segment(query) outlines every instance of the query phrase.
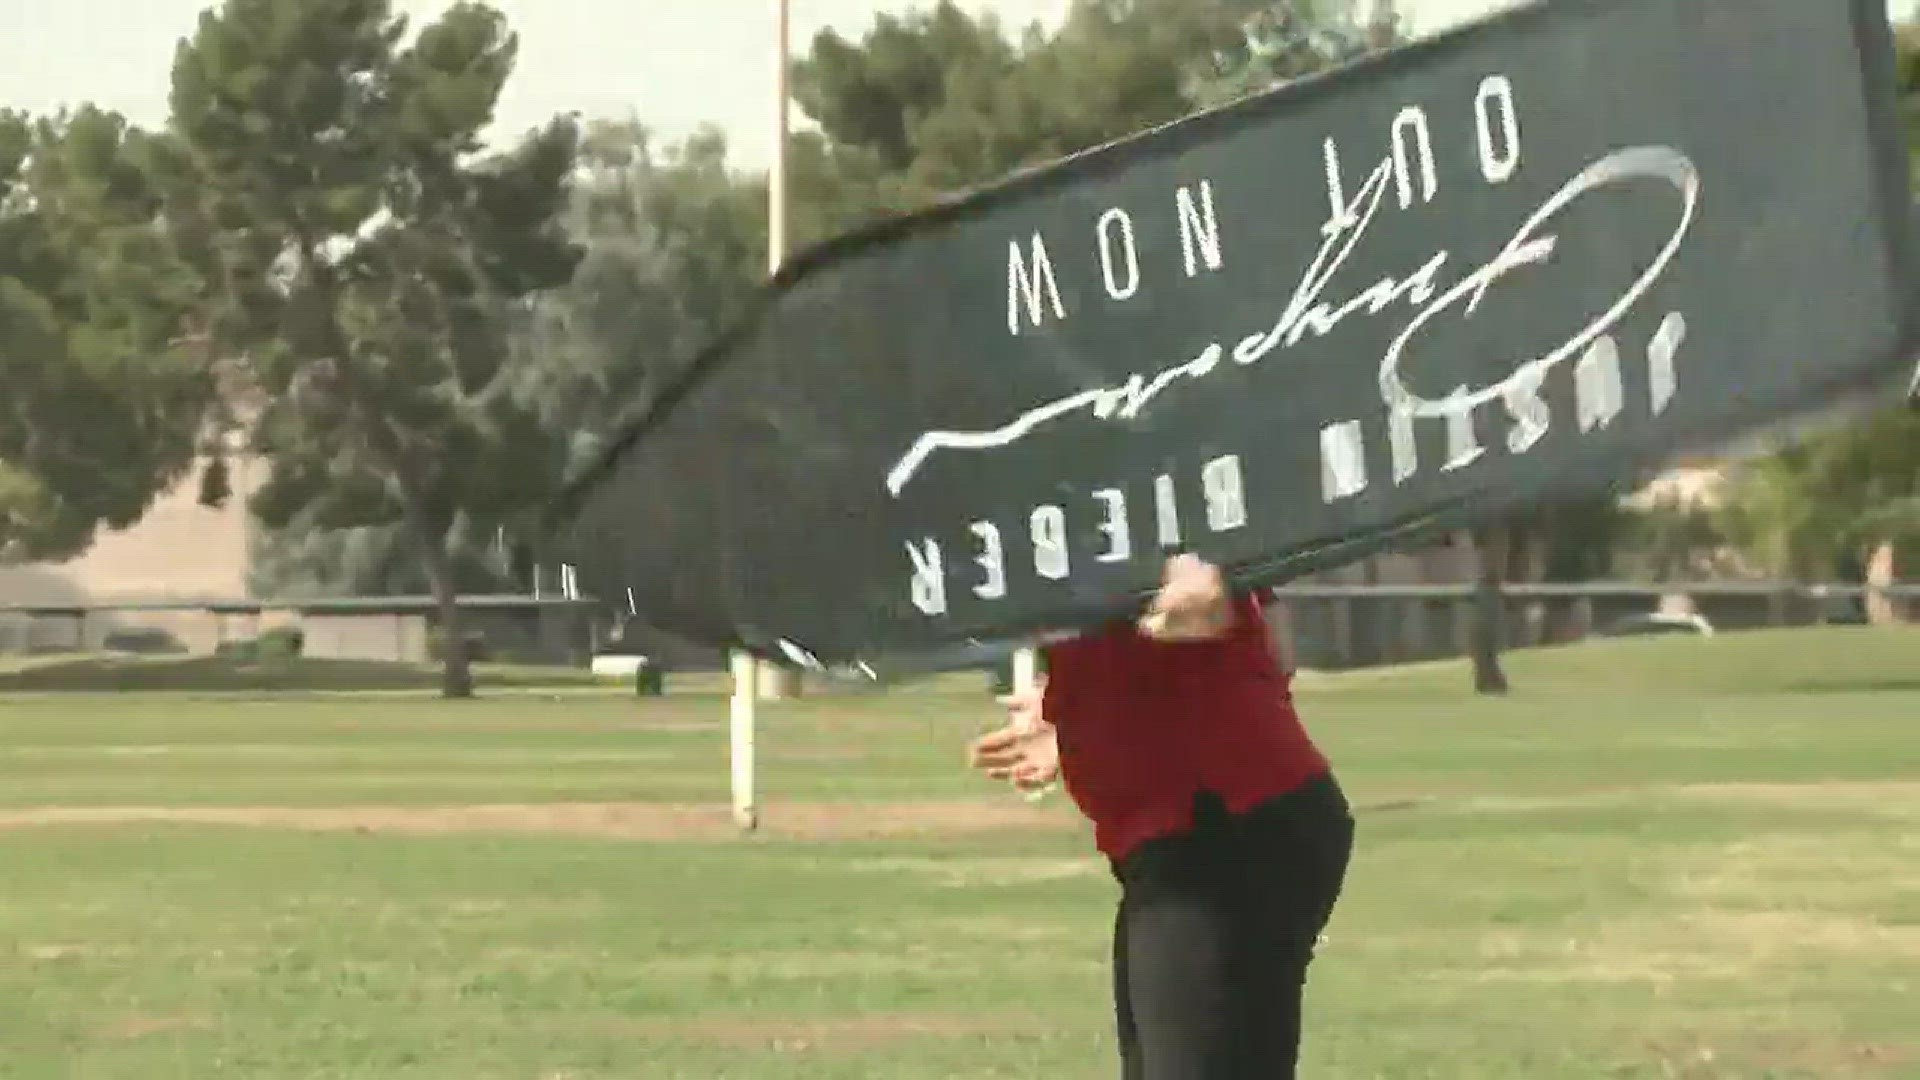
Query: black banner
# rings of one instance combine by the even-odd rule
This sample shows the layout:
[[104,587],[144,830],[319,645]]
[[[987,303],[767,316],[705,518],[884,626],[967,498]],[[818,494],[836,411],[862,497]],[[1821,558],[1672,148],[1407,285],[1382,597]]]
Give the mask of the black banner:
[[1421,529],[1469,525],[1543,498],[1598,494],[1683,448],[1714,445],[1755,425],[1903,382],[1914,344],[1906,151],[1897,118],[1884,0],[1559,0],[1537,4],[1023,176],[994,189],[832,242],[790,263],[754,317],[671,391],[574,495],[570,555],[585,591],[683,634],[828,662],[907,663],[1125,611],[1156,582],[1164,549],[1184,545],[1227,567],[1240,584],[1271,584],[1371,554]]

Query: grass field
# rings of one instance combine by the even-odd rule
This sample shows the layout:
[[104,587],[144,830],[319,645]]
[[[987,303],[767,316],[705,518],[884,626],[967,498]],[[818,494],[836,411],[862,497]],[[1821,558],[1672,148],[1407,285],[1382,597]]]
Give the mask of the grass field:
[[[477,703],[443,703],[419,694],[48,693],[62,683],[15,672],[0,703],[0,1077],[39,1080],[431,1078],[435,1080],[1111,1078],[1105,959],[1113,893],[1077,819],[1058,801],[1032,808],[963,774],[961,743],[993,718],[980,689],[815,698],[764,713],[765,830],[741,839],[726,824],[724,704],[696,694],[647,702],[592,688],[504,689]],[[1532,1080],[1584,1077],[1920,1078],[1920,632],[1852,630],[1588,646],[1512,657],[1513,697],[1476,701],[1455,666],[1302,680],[1304,715],[1338,763],[1362,819],[1357,865],[1312,984],[1307,1077]],[[146,671],[137,685],[186,686]]]

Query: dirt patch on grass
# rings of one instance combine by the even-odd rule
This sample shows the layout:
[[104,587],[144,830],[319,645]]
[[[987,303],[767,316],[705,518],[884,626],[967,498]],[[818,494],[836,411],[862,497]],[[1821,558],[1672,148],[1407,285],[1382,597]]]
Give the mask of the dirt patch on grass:
[[104,1039],[116,1041],[130,1041],[160,1035],[212,1029],[211,1022],[203,1018],[189,1017],[134,1016],[122,1019],[106,1027],[101,1033]]
[[1592,984],[1666,984],[1753,978],[1765,971],[1802,969],[1814,965],[1857,963],[1871,958],[1920,957],[1920,926],[1883,924],[1866,915],[1831,911],[1702,908],[1605,923],[1573,934],[1514,930],[1493,931],[1481,936],[1477,961],[1442,976],[1477,983]]
[[1920,817],[1920,781],[1891,780],[1871,781],[1850,781],[1830,780],[1799,783],[1738,782],[1676,785],[1662,789],[1663,793],[1691,799],[1765,804],[1798,808],[1834,808],[1902,818]]
[[1920,888],[1920,838],[1908,836],[1788,836],[1782,835],[1729,843],[1677,870],[1672,885],[1674,892],[1718,908],[1767,909],[1791,906],[1814,910],[1855,908],[1874,904],[1891,891]]
[[706,734],[725,732],[725,723],[720,721],[694,720],[679,721],[675,720],[636,720],[623,722],[613,725],[619,730],[635,733],[650,734]]
[[1641,806],[1651,799],[1687,800],[1778,807],[1798,810],[1831,809],[1905,819],[1920,817],[1920,781],[1892,780],[1863,781],[1833,780],[1790,783],[1762,782],[1679,783],[1597,787],[1549,793],[1480,794],[1467,791],[1396,793],[1357,805],[1362,813],[1378,813],[1429,810],[1445,813],[1513,813]]
[[[557,834],[647,841],[720,840],[740,835],[727,808],[713,805],[634,803],[559,804],[422,808],[295,808],[147,807],[51,808],[0,811],[0,829],[82,825],[187,824],[375,834],[430,835],[473,833]],[[804,840],[837,840],[1077,827],[1076,819],[1059,807],[1038,807],[1009,800],[1003,803],[967,802],[772,805],[763,810],[759,830],[765,835]]]
[[822,764],[843,765],[856,764],[869,760],[870,755],[860,750],[819,748],[787,748],[768,756],[781,763],[800,764]]
[[951,888],[966,888],[1022,885],[1098,876],[1105,873],[1104,864],[1093,858],[1064,859],[1058,858],[986,857],[903,858],[860,860],[851,866],[856,871],[914,876]]
[[733,1045],[768,1045],[786,1052],[804,1052],[815,1049],[847,1050],[864,1048],[907,1039],[934,1038],[976,1038],[1047,1034],[1049,1030],[1042,1016],[963,1016],[907,1013],[811,1019],[702,1017],[677,1020],[644,1021],[636,1025],[638,1036]]
[[1743,978],[1751,974],[1751,966],[1736,959],[1689,948],[1674,942],[1569,939],[1555,945],[1541,939],[1483,950],[1487,955],[1484,961],[1455,975],[1472,983],[1510,983],[1556,985],[1579,984],[1634,984],[1661,985],[1698,980]]
[[890,952],[811,951],[799,952],[746,952],[734,954],[688,954],[650,959],[638,965],[638,972],[649,979],[808,980],[918,976],[960,977],[973,975],[978,969],[978,964],[958,963],[949,955],[918,953],[910,949]]
[[1731,951],[1762,955],[1784,949],[1806,949],[1920,957],[1920,926],[1886,925],[1864,917],[1806,911],[1712,911],[1692,914],[1682,924],[1708,942]]
[[1920,1059],[1915,1047],[1809,1035],[1740,1033],[1717,1037],[1696,1036],[1657,1041],[1650,1048],[1664,1068],[1664,1075],[1695,1080],[1774,1075],[1860,1078],[1907,1076],[1913,1063]]
[[1107,943],[1106,930],[1099,926],[1091,930],[1077,922],[1055,923],[1037,921],[1029,915],[1016,916],[993,916],[985,915],[932,920],[926,923],[924,933],[930,936],[957,937],[971,941],[982,940],[1029,945],[1074,945],[1089,941],[1095,942],[1104,950]]

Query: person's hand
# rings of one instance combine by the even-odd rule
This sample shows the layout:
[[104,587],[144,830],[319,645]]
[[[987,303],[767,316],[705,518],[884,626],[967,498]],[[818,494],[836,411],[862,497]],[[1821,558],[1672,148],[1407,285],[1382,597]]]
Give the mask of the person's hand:
[[1058,780],[1060,772],[1058,746],[1054,728],[1041,717],[1041,690],[1035,689],[1015,693],[999,700],[1009,713],[1010,723],[973,741],[969,749],[970,764],[990,778],[1010,782],[1017,790],[1028,793],[1041,791]]
[[1049,726],[1032,729],[1024,729],[1009,725],[981,737],[970,748],[971,764],[990,778],[1008,782],[1023,794],[1041,791],[1059,779],[1059,758],[1055,731]]
[[1169,559],[1163,573],[1163,584],[1139,625],[1141,634],[1157,641],[1194,641],[1214,638],[1225,632],[1231,624],[1232,610],[1223,574],[1218,568],[1191,554],[1182,554]]

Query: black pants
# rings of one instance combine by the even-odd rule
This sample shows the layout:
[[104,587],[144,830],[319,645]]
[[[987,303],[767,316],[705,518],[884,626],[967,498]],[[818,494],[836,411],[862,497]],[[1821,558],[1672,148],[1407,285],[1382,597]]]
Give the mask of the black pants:
[[1318,936],[1328,922],[1344,881],[1354,839],[1354,821],[1339,785],[1330,776],[1234,817],[1216,796],[1199,798],[1195,828],[1190,832],[1146,843],[1113,868],[1122,888],[1114,948],[1115,997],[1124,1080],[1290,1080],[1295,1077],[1306,975]]

